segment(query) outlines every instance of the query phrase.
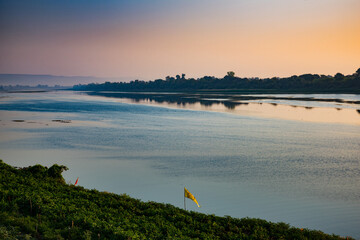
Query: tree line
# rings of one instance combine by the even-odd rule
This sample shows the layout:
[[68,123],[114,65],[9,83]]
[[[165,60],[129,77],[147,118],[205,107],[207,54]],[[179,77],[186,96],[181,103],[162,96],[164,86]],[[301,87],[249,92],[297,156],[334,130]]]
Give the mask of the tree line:
[[191,78],[186,78],[185,74],[177,75],[173,77],[168,76],[164,79],[158,79],[151,81],[146,81],[136,80],[129,82],[107,82],[99,84],[92,83],[85,85],[74,85],[73,90],[100,91],[180,91],[225,90],[266,90],[291,91],[344,92],[360,92],[360,68],[353,74],[349,75],[345,75],[338,73],[333,76],[328,75],[310,74],[296,75],[289,77],[281,78],[277,77],[269,78],[244,78],[236,77],[234,72],[230,71],[222,78],[217,78],[213,76],[206,76],[197,79]]

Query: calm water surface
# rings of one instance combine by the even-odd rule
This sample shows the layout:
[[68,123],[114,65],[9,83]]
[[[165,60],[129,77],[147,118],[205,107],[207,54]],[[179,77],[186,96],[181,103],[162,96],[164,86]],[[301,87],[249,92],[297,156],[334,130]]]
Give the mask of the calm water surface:
[[[187,187],[197,198],[202,207],[198,209],[195,203],[187,201],[187,209],[222,216],[261,218],[276,222],[282,221],[294,226],[319,230],[344,236],[349,235],[360,239],[360,117],[358,104],[346,104],[284,100],[276,105],[270,100],[264,101],[258,100],[230,107],[220,103],[215,104],[159,102],[148,99],[139,99],[93,96],[82,93],[64,92],[42,93],[0,93],[0,158],[13,166],[28,166],[38,163],[49,166],[55,163],[66,165],[71,169],[63,174],[66,180],[73,183],[79,176],[79,184],[87,188],[126,194],[142,200],[169,203],[183,208],[183,186]],[[324,98],[359,99],[359,95],[325,95]],[[71,120],[63,122],[53,120]]]

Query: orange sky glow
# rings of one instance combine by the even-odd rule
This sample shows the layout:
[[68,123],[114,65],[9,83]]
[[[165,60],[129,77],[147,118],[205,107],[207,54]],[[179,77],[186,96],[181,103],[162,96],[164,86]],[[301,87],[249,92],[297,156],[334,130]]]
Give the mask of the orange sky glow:
[[[0,73],[16,73],[95,76],[104,77],[119,77],[131,80],[137,79],[148,80],[185,73],[187,77],[199,78],[205,75],[221,77],[231,70],[241,77],[283,77],[308,73],[313,73],[334,75],[338,72],[345,74],[353,74],[360,66],[360,0],[299,0],[289,1],[281,0],[203,1],[155,1],[153,5],[140,0],[135,4],[121,4],[115,1],[90,9],[87,16],[86,6],[78,6],[72,7],[70,2],[52,9],[47,1],[41,1],[27,12],[27,5],[10,5],[2,3],[0,31]],[[27,20],[20,16],[22,12],[26,12]]]

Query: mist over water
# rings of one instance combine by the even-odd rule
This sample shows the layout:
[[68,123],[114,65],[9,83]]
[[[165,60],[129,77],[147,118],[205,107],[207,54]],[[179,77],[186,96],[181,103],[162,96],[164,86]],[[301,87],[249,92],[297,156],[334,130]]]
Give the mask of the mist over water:
[[[55,163],[67,165],[71,170],[64,173],[65,180],[73,182],[78,176],[80,186],[118,193],[125,193],[142,200],[169,203],[183,208],[183,186],[187,187],[199,201],[201,208],[189,202],[187,209],[211,214],[261,218],[275,222],[282,221],[297,227],[316,229],[326,232],[360,238],[360,152],[360,116],[357,112],[358,104],[330,102],[305,101],[292,108],[296,101],[282,100],[275,106],[270,104],[280,100],[257,100],[227,108],[222,101],[206,105],[195,102],[180,104],[165,101],[157,102],[153,100],[95,96],[70,92],[51,92],[47,93],[3,93],[0,99],[0,158],[9,164],[22,167],[39,163],[49,166]],[[300,108],[312,116],[318,111],[329,112],[340,119],[339,121],[316,121],[306,118],[302,121]],[[335,95],[324,97],[358,101],[358,95],[348,96]],[[275,112],[288,111],[287,115],[267,115],[266,111]],[[289,118],[295,111],[297,118]]]

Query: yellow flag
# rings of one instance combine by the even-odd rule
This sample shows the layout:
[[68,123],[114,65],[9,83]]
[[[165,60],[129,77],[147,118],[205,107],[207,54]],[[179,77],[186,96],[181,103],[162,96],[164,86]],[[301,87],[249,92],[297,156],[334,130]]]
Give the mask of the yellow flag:
[[184,187],[184,195],[185,197],[190,199],[194,201],[197,205],[199,208],[200,206],[197,201],[195,197]]

